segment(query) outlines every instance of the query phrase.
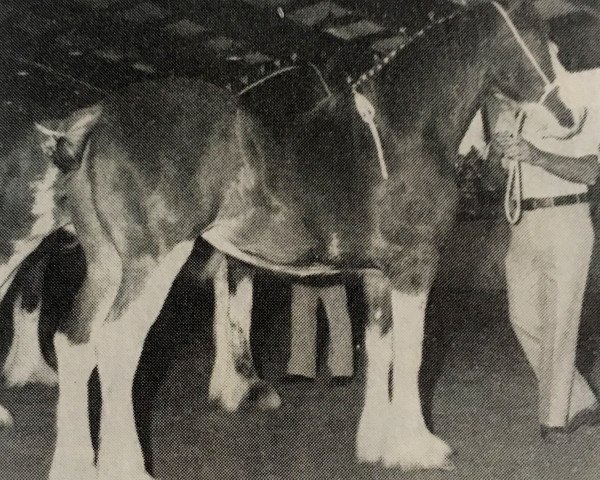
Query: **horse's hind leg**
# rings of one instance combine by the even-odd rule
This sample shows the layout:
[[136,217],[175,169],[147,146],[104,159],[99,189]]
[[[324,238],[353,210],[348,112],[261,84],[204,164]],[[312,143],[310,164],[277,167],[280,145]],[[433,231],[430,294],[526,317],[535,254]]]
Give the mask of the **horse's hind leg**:
[[100,434],[100,445],[97,464],[100,480],[148,480],[152,477],[146,473],[143,455],[136,428],[132,395],[134,378],[148,332],[158,316],[174,280],[192,251],[193,241],[185,241],[176,245],[167,253],[157,257],[136,254],[136,258],[123,260],[123,276],[118,295],[106,321],[100,328],[95,339],[102,396],[102,410]]
[[30,383],[55,384],[57,380],[56,372],[48,365],[43,356],[39,338],[43,287],[45,271],[51,256],[51,251],[42,251],[39,258],[31,258],[22,265],[15,281],[19,290],[13,304],[13,321],[14,329],[13,340],[3,368],[3,372],[6,383],[10,386],[20,386]]
[[[209,387],[209,399],[211,402],[220,403],[224,408],[229,409],[226,405],[226,400],[223,398],[225,385],[230,368],[231,356],[229,341],[229,291],[227,277],[227,261],[225,257],[219,254],[215,254],[218,264],[214,272],[213,282],[214,286],[213,336],[214,340],[215,357]],[[237,405],[230,409],[234,411]]]
[[229,411],[235,411],[243,401],[247,400],[261,409],[272,409],[280,407],[281,399],[271,385],[258,377],[253,362],[250,346],[250,333],[253,292],[252,284],[253,276],[252,270],[236,262],[231,262],[228,270],[227,262],[223,258],[215,277],[215,304],[214,327],[216,356],[209,391],[211,400],[221,404],[223,408]]
[[61,323],[59,332],[55,335],[54,342],[57,360],[59,381],[59,399],[57,409],[57,436],[55,450],[49,477],[49,480],[95,480],[97,475],[94,463],[94,451],[90,434],[90,428],[88,416],[88,383],[93,370],[97,364],[94,343],[94,332],[105,319],[115,299],[120,282],[121,269],[119,256],[110,243],[95,241],[90,245],[84,240],[84,248],[86,252],[86,276],[82,286],[77,295],[70,313]]

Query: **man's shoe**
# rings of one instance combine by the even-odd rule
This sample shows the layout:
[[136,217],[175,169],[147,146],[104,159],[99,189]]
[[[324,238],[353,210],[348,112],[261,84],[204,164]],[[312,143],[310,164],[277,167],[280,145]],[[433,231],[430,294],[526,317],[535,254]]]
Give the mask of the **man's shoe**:
[[585,426],[595,426],[600,425],[600,405],[596,404],[595,406],[588,408],[582,410],[575,415],[568,423],[565,428],[567,433],[572,433],[579,429],[580,427]]
[[540,429],[540,435],[543,442],[553,444],[560,443],[564,443],[568,440],[568,436],[570,432],[568,432],[566,427],[549,427],[541,424]]

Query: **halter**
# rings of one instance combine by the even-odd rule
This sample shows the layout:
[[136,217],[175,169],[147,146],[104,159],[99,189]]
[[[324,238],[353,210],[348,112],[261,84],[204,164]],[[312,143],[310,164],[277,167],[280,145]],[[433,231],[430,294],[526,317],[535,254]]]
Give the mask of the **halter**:
[[[508,163],[508,175],[507,184],[504,197],[504,208],[506,219],[511,225],[515,225],[520,221],[522,214],[522,180],[521,165],[519,161],[511,160]],[[548,97],[554,90],[558,88],[556,81],[552,82],[545,73],[522,37],[508,13],[497,1],[493,1],[492,4],[501,15],[516,41],[544,83],[544,91],[537,103],[542,105]],[[517,135],[521,132],[524,121],[524,110],[520,109],[517,115],[514,134]]]

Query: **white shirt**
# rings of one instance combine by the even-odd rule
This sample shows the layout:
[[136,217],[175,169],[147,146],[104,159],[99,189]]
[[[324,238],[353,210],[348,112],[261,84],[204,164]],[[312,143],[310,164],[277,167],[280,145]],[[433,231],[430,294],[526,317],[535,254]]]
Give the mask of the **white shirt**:
[[[530,105],[525,108],[527,113],[521,134],[525,139],[540,150],[563,156],[574,158],[599,154],[600,136],[600,69],[596,69],[578,72],[567,72],[559,63],[559,68],[555,67],[561,96],[566,104],[573,109],[576,117],[585,115],[581,129],[576,135],[568,138],[560,138],[561,127],[547,110],[537,105]],[[523,162],[521,166],[522,178],[522,198],[540,198],[587,192],[587,185],[571,182],[561,178],[539,167]],[[482,114],[478,111],[459,147],[459,153],[464,156],[473,147],[483,154],[486,149]],[[506,115],[501,114],[494,128],[494,132],[515,130],[514,115],[508,106]]]

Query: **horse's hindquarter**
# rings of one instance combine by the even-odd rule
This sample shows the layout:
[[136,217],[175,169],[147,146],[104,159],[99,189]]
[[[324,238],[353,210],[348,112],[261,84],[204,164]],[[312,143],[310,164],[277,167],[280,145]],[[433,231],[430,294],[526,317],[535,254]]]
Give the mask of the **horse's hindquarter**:
[[206,83],[183,80],[171,80],[166,82],[136,84],[105,102],[103,117],[90,138],[90,176],[94,184],[95,200],[99,216],[120,250],[129,250],[156,253],[156,249],[167,248],[183,240],[192,239],[203,228],[214,219],[222,190],[238,172],[240,167],[234,135],[235,99],[230,95]]

